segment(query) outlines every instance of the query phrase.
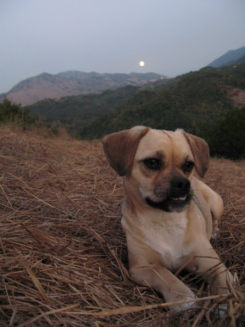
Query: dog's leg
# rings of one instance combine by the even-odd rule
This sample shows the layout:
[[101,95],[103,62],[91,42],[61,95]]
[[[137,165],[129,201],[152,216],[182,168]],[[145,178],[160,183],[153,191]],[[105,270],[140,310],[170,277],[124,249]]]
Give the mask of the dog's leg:
[[221,261],[218,255],[212,247],[210,243],[206,243],[202,248],[207,250],[198,251],[200,252],[195,255],[188,268],[188,269],[195,272],[200,275],[206,280],[210,287],[211,294],[230,294],[230,288],[233,284],[233,277],[232,275]]
[[168,308],[173,309],[180,311],[186,308],[192,307],[194,304],[194,302],[184,303],[187,301],[193,300],[196,298],[193,292],[183,283],[174,275],[167,269],[161,266],[151,265],[147,266],[135,266],[130,269],[130,276],[137,282],[142,285],[147,285],[160,292],[163,296],[166,302],[170,302],[183,301],[183,303],[177,305],[173,305]]
[[[221,261],[218,255],[212,247],[210,243],[206,251],[203,251],[192,260],[192,269],[194,270],[204,278],[210,286],[210,290],[212,294],[217,294],[224,295],[229,294],[234,285],[235,287],[238,279],[234,278]],[[216,309],[215,314],[222,317],[226,312],[228,307],[228,303],[220,303]]]

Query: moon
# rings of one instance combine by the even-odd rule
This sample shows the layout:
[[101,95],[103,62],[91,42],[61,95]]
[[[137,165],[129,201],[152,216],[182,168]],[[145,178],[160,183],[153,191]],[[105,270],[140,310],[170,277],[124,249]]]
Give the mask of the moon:
[[145,62],[144,61],[140,61],[139,64],[142,68],[145,64]]

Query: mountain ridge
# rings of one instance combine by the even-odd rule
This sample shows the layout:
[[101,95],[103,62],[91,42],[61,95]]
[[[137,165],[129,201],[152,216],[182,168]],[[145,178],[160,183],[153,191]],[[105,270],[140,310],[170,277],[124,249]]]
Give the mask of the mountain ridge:
[[230,50],[210,63],[208,66],[215,68],[217,68],[225,66],[234,64],[240,61],[238,60],[241,59],[245,54],[245,46],[234,50]]
[[10,100],[16,103],[19,103],[24,106],[29,105],[44,99],[48,98],[50,99],[94,93],[100,93],[108,89],[114,89],[128,85],[139,86],[162,79],[167,79],[166,76],[154,73],[132,73],[128,74],[118,73],[112,74],[106,73],[102,74],[94,72],[87,73],[83,72],[70,70],[71,71],[62,72],[57,74],[43,73],[33,77],[31,77],[22,81],[16,85],[8,92],[1,95],[1,98],[6,97]]
[[[52,74],[45,72],[33,77],[28,78],[18,83],[7,93],[0,94],[0,100],[6,97],[13,102],[26,106],[35,103],[44,99],[58,99],[63,97],[74,96],[89,94],[97,94],[109,89],[114,90],[127,85],[136,86],[145,86],[150,83],[162,84],[162,80],[171,80],[167,76],[155,73],[137,73],[133,72],[129,74],[121,73],[109,73],[83,72],[76,70],[69,70],[56,74]],[[207,67],[212,67],[217,68],[225,66],[242,64],[245,60],[245,46],[238,49],[229,51],[209,64]]]

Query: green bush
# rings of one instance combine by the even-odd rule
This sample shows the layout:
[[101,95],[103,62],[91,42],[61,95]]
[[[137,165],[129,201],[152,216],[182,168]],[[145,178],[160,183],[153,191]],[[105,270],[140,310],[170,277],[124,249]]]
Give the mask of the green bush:
[[245,106],[241,109],[234,109],[230,112],[222,119],[218,122],[216,126],[212,130],[209,136],[209,142],[211,155],[215,155],[232,159],[240,159],[245,158]]
[[0,102],[0,122],[5,123],[15,123],[24,127],[27,125],[34,124],[37,120],[36,118],[29,115],[29,111],[26,109],[22,109],[20,105],[12,103],[9,99],[5,98],[4,98],[2,102]]

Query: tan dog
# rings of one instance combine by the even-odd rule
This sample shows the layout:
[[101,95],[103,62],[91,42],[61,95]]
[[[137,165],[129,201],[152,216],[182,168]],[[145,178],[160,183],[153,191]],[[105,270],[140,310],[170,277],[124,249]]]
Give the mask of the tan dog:
[[[104,150],[109,162],[112,167],[123,179],[126,195],[122,208],[122,226],[126,233],[129,256],[130,276],[139,283],[150,286],[163,294],[166,302],[186,301],[196,298],[192,291],[172,273],[183,267],[202,276],[209,283],[212,294],[225,294],[229,292],[229,287],[233,282],[233,278],[219,258],[209,241],[217,226],[218,221],[223,212],[223,203],[221,197],[202,182],[193,176],[194,167],[201,178],[209,167],[209,149],[207,143],[202,139],[186,133],[181,130],[173,132],[152,129],[142,126],[138,126],[131,129],[108,135],[103,140]],[[189,302],[171,307],[179,310],[194,304]]]

